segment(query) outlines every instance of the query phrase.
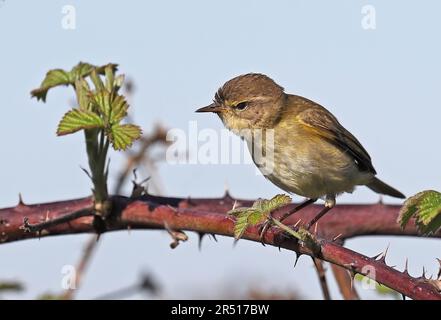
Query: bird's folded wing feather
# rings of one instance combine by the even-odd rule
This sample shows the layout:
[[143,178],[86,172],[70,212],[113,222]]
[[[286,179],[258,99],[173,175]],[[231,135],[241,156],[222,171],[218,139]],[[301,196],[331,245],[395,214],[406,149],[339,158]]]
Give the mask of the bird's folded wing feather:
[[371,172],[376,175],[376,172],[372,164],[371,159],[368,153],[356,138],[340,124],[336,118],[328,111],[319,105],[314,104],[313,106],[304,110],[297,115],[297,121],[306,127],[314,130],[315,133],[320,135],[331,143],[348,153],[352,156],[361,170]]

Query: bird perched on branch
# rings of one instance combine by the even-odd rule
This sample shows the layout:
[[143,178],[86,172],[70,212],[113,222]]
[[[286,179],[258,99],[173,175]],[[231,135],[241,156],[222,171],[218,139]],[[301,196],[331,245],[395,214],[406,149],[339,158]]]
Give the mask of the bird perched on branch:
[[319,104],[300,96],[285,93],[283,88],[266,75],[254,73],[250,73],[233,78],[224,84],[218,91],[212,104],[197,110],[197,112],[212,112],[218,115],[226,127],[242,137],[247,143],[254,161],[266,178],[285,191],[306,197],[305,201],[283,216],[281,220],[321,198],[325,200],[324,208],[307,224],[308,229],[314,224],[335,205],[337,195],[346,192],[352,192],[357,185],[365,185],[375,192],[399,198],[406,198],[402,193],[378,179],[369,154],[357,139],[339,123],[335,116]]

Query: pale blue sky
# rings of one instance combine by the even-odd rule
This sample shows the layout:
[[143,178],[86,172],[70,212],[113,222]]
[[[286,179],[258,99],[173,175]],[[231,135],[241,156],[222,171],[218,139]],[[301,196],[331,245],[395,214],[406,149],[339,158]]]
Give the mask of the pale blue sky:
[[[187,129],[189,120],[197,120],[200,128],[222,129],[222,123],[214,116],[195,114],[194,109],[210,102],[215,91],[223,82],[236,75],[247,72],[262,72],[271,76],[289,92],[303,95],[326,106],[360,139],[371,155],[380,177],[408,195],[430,188],[441,190],[439,126],[440,121],[441,47],[439,40],[441,3],[434,1],[338,1],[209,1],[33,1],[5,0],[0,2],[1,75],[0,88],[4,121],[0,127],[3,155],[0,168],[0,207],[15,205],[20,191],[28,203],[74,198],[89,195],[89,180],[78,167],[87,165],[81,134],[60,138],[55,137],[56,124],[68,107],[72,97],[70,90],[58,89],[49,93],[47,105],[30,99],[29,91],[39,85],[46,71],[52,68],[69,68],[81,60],[97,64],[118,62],[121,71],[134,80],[137,88],[133,101],[133,116],[146,132],[158,120],[168,127]],[[91,298],[133,282],[142,270],[147,269],[157,275],[167,297],[188,298],[204,295],[215,297],[218,286],[225,290],[238,281],[240,272],[248,271],[249,275],[242,286],[251,286],[255,281],[272,290],[299,290],[306,298],[321,298],[321,292],[310,260],[303,257],[296,269],[292,269],[294,254],[245,242],[232,249],[232,239],[221,238],[218,243],[206,241],[199,253],[195,236],[175,250],[169,250],[169,238],[164,232],[115,232],[104,236],[78,297]],[[22,279],[29,289],[22,297],[32,298],[46,290],[60,291],[61,269],[64,264],[75,264],[87,236],[71,236],[21,242],[0,246],[0,279]],[[212,197],[222,195],[226,181],[233,195],[240,197],[270,197],[280,191],[247,165],[173,166],[162,164],[160,170],[166,193],[172,196]],[[423,266],[435,273],[440,241],[368,237],[347,242],[348,246],[370,255],[382,251],[390,242],[390,262],[403,268],[405,257],[409,257],[411,272],[420,272]],[[375,5],[377,30],[364,30],[361,26],[361,7],[367,4]],[[341,197],[339,202],[374,202],[379,197],[365,188],[359,188],[354,194]],[[76,9],[76,30],[66,30],[61,27],[63,5],[73,5]],[[118,168],[122,158],[112,153],[112,169]],[[333,285],[334,297],[339,295]],[[386,197],[385,202],[397,202]],[[371,298],[372,293],[361,293]]]

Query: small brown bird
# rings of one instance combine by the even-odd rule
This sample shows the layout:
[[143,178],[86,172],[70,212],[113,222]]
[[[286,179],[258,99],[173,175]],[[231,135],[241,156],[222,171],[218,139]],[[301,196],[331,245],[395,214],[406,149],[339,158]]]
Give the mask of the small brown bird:
[[[197,110],[197,112],[214,112],[220,117],[226,127],[245,139],[255,162],[266,178],[285,191],[305,197],[308,199],[283,216],[281,220],[321,198],[325,199],[325,208],[308,224],[308,228],[315,224],[319,218],[335,206],[337,195],[346,192],[352,192],[357,185],[365,185],[375,192],[399,198],[406,198],[403,194],[377,178],[369,154],[355,137],[339,123],[337,119],[326,109],[320,105],[303,97],[285,93],[284,89],[267,76],[262,74],[250,73],[233,78],[224,84],[218,91],[212,104]],[[264,166],[256,161],[254,149],[263,149],[268,156]],[[272,131],[272,138],[257,138],[249,132]],[[267,137],[266,133],[260,136]]]

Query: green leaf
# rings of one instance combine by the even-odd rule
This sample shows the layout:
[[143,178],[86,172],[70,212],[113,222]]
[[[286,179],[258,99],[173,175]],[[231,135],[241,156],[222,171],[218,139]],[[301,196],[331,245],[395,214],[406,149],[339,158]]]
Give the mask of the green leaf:
[[114,73],[117,69],[117,65],[110,63],[106,65],[98,67],[88,63],[81,62],[74,66],[69,72],[61,69],[57,69],[51,70],[46,74],[45,78],[41,84],[40,87],[31,91],[31,96],[36,98],[45,102],[48,91],[52,88],[62,85],[74,85],[77,80],[84,78],[91,75],[91,73],[95,72],[95,80],[98,81],[96,78],[105,73],[106,67]]
[[114,82],[114,83],[115,92],[119,92],[118,91],[122,86],[124,82],[125,77],[124,74],[122,74],[115,77]]
[[75,66],[73,67],[69,73],[71,83],[75,83],[75,81],[83,78],[89,75],[96,67],[93,65],[88,63],[80,62]]
[[260,202],[259,203],[261,210],[268,213],[273,211],[288,204],[292,201],[291,197],[288,196],[284,194],[278,194],[271,199],[269,200],[264,200]]
[[119,65],[110,63],[102,66],[96,66],[88,63],[80,62],[75,66],[74,66],[70,72],[69,71],[71,83],[72,82],[73,83],[77,80],[91,75],[93,71],[95,71],[97,76],[98,75],[104,75],[105,73],[105,69],[108,68],[113,72],[116,72],[117,68],[117,66]]
[[236,240],[240,239],[248,226],[249,225],[248,220],[248,214],[244,213],[238,215],[234,227],[234,236],[235,240]]
[[111,125],[118,123],[127,115],[128,105],[125,99],[122,95],[116,95],[105,90],[99,92],[94,95],[94,102],[97,107],[99,111],[104,117],[106,122],[107,122]]
[[114,124],[111,128],[109,135],[110,140],[114,149],[117,150],[124,150],[130,146],[131,146],[133,142],[141,136],[142,131],[138,126],[131,124],[124,124],[122,125],[118,124]]
[[105,70],[107,67],[111,68],[112,72],[115,73],[118,69],[118,64],[109,63],[107,64],[102,66],[96,67],[97,73],[101,75],[105,75]]
[[95,113],[90,111],[77,109],[72,109],[65,114],[60,122],[58,126],[57,133],[59,136],[63,135],[70,134],[83,129],[102,128],[105,126],[101,118]]
[[61,69],[55,69],[48,71],[44,79],[39,88],[35,89],[31,91],[31,96],[37,98],[37,100],[41,100],[45,103],[48,90],[54,87],[62,85],[68,86],[67,85],[71,84],[70,77],[69,73]]
[[108,64],[105,68],[106,83],[105,85],[107,90],[110,92],[113,90],[114,84],[114,73],[112,67],[109,65]]
[[355,280],[363,283],[368,286],[372,286],[376,291],[378,294],[385,295],[389,295],[396,299],[400,299],[401,295],[400,293],[388,287],[383,285],[368,277],[364,275],[360,274],[356,274],[354,278]]
[[407,199],[404,203],[400,210],[399,215],[397,221],[400,225],[403,229],[404,228],[417,211],[417,207],[418,201],[424,194],[424,192],[421,192]]
[[234,232],[234,236],[236,240],[240,239],[248,226],[251,225],[256,225],[262,222],[267,219],[268,215],[275,210],[291,202],[291,198],[287,195],[279,194],[269,200],[259,199],[253,203],[252,207],[247,208],[243,207],[230,210],[228,214],[236,217]]
[[104,91],[105,87],[103,82],[100,77],[98,72],[94,69],[90,74],[90,78],[92,81],[95,87],[96,91]]
[[118,95],[113,99],[112,104],[112,112],[109,120],[112,124],[114,123],[118,123],[127,115],[127,111],[129,106],[125,99],[123,95]]
[[107,122],[111,114],[111,110],[112,96],[110,93],[105,90],[101,90],[93,95],[93,103],[95,104],[97,112],[98,112],[102,115],[103,115]]
[[91,99],[90,98],[91,94],[90,89],[88,82],[84,79],[78,79],[75,83],[75,88],[77,99],[80,109],[85,110],[87,110],[91,111],[90,108]]
[[398,221],[403,229],[413,216],[415,219],[418,230],[424,234],[428,234],[436,232],[441,228],[441,193],[433,190],[428,190],[419,193],[408,199],[405,202],[399,213]]

